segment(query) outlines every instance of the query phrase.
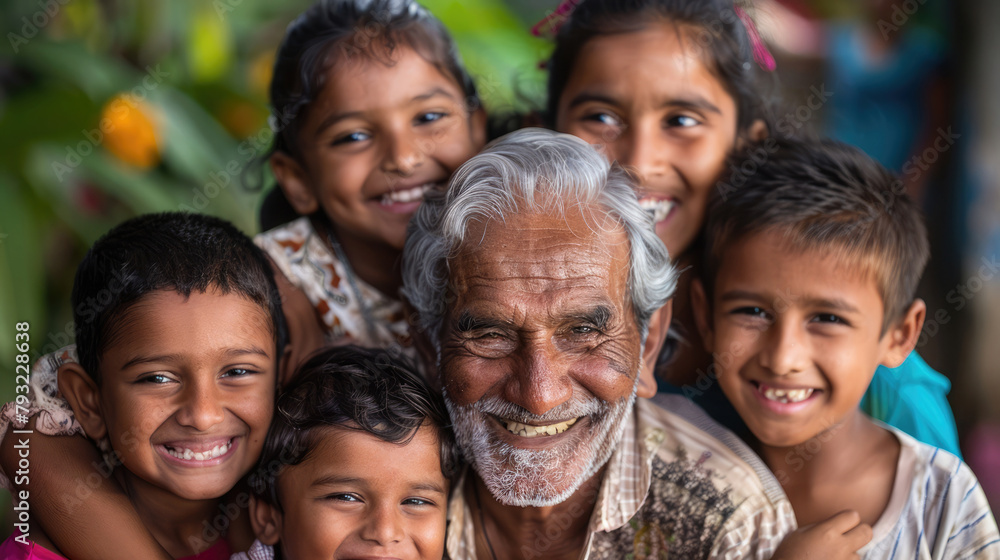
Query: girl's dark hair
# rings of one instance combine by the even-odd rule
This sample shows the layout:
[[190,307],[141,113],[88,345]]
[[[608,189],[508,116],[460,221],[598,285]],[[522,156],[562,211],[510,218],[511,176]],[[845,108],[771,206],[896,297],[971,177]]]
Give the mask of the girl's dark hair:
[[277,400],[276,413],[265,440],[258,466],[249,478],[251,489],[257,498],[281,510],[276,483],[285,465],[299,465],[317,444],[317,431],[328,426],[360,431],[391,443],[408,443],[423,424],[428,423],[436,428],[440,444],[442,474],[451,481],[457,473],[459,466],[458,452],[442,396],[433,390],[411,363],[384,350],[347,346],[324,348],[300,366],[291,382]]
[[287,335],[280,297],[268,259],[252,240],[230,223],[215,217],[191,213],[170,212],[140,216],[126,221],[111,230],[94,243],[77,269],[71,296],[79,362],[88,374],[99,384],[101,357],[105,350],[128,325],[124,319],[128,311],[148,294],[161,290],[173,290],[186,297],[193,292],[203,293],[213,288],[224,294],[236,294],[256,304],[267,314],[276,345],[275,360],[281,357]]
[[270,89],[272,112],[272,126],[277,132],[271,152],[281,151],[297,157],[296,137],[308,106],[324,88],[327,71],[336,63],[346,57],[360,56],[387,62],[398,43],[411,48],[446,76],[451,76],[462,89],[469,112],[479,109],[480,101],[474,83],[462,64],[457,48],[444,25],[422,6],[413,0],[320,0],[290,24],[277,54]]
[[549,126],[555,127],[559,102],[583,46],[595,37],[639,31],[654,23],[667,22],[677,26],[678,32],[687,31],[688,44],[700,50],[705,64],[720,81],[737,106],[737,133],[744,134],[755,120],[763,120],[770,134],[774,134],[773,117],[765,81],[773,78],[758,67],[754,60],[752,47],[747,30],[732,0],[582,0],[556,34],[556,47],[548,63],[548,98],[545,115]]

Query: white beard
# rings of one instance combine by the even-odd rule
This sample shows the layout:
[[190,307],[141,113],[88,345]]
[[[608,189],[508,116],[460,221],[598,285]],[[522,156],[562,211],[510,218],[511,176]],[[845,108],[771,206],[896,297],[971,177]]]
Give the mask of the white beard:
[[[530,507],[546,507],[561,503],[570,497],[608,461],[620,440],[625,425],[624,417],[632,409],[636,396],[637,383],[629,396],[611,404],[596,398],[575,398],[541,416],[535,415],[514,404],[492,397],[464,406],[454,405],[445,390],[444,398],[451,417],[458,445],[466,459],[479,475],[496,500],[507,506]],[[570,429],[573,436],[550,448],[535,450],[517,448],[498,439],[488,425],[494,421],[490,416],[528,424],[547,425],[571,418],[589,418],[589,425],[574,424]]]

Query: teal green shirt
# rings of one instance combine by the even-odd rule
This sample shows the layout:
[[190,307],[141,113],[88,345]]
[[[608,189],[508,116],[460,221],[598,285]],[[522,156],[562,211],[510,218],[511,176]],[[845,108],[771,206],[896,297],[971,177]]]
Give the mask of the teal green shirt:
[[952,411],[946,397],[952,385],[945,376],[933,370],[914,350],[899,367],[889,369],[879,366],[867,391],[861,401],[860,408],[872,417],[899,429],[920,441],[946,450],[960,457],[956,425]]

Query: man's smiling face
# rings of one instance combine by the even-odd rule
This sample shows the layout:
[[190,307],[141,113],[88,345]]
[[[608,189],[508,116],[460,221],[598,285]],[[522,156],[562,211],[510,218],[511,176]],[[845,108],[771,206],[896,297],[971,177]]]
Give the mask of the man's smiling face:
[[450,263],[451,282],[457,298],[447,314],[441,334],[441,376],[460,447],[497,500],[507,505],[543,507],[564,501],[605,464],[619,439],[624,417],[633,403],[642,342],[628,293],[629,244],[623,229],[598,209],[567,210],[567,217],[516,213],[505,220],[472,224],[461,252]]

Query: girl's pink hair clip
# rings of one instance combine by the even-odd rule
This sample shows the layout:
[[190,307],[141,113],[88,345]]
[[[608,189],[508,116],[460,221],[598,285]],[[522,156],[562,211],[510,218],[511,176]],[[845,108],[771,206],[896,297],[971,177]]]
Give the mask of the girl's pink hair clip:
[[548,36],[554,37],[576,7],[582,0],[564,0],[548,15],[531,28],[532,35],[537,37]]
[[736,13],[743,23],[746,29],[750,39],[752,47],[753,57],[760,68],[766,71],[771,72],[776,69],[776,63],[774,58],[767,48],[758,31],[751,17],[741,7],[737,6],[735,8]]

